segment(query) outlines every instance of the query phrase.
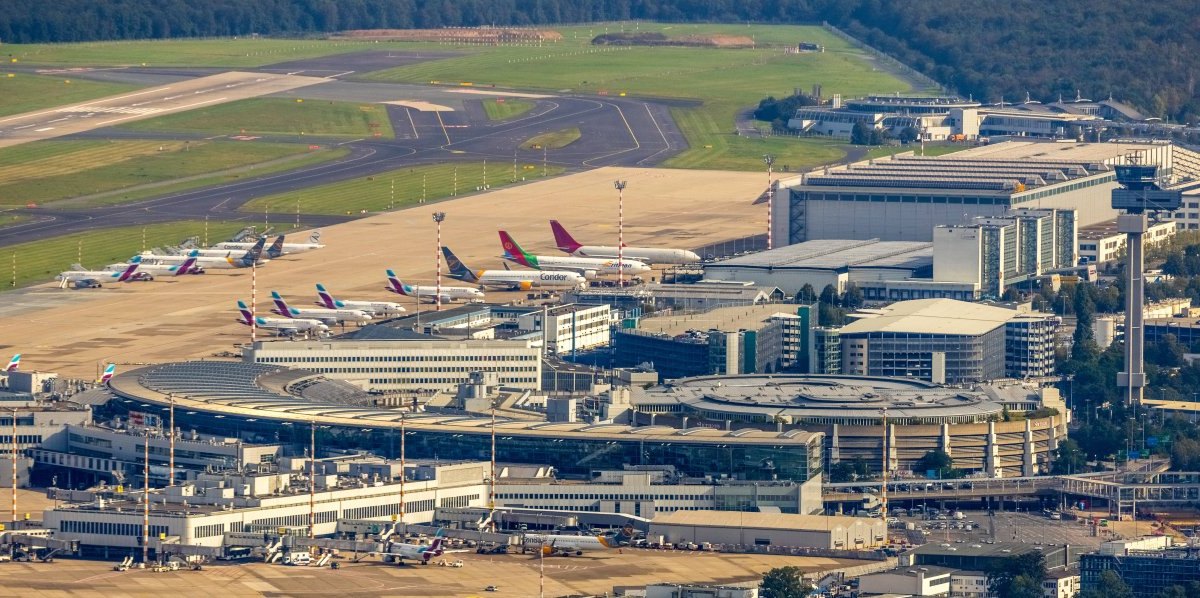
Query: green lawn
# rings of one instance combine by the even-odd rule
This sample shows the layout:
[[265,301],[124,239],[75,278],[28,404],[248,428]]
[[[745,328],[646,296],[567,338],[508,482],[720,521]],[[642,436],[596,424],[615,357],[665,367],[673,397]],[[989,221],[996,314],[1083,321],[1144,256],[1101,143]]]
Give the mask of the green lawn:
[[396,47],[390,43],[343,40],[233,39],[202,40],[189,39],[75,43],[71,44],[4,44],[4,54],[10,54],[21,63],[82,66],[197,66],[242,67],[258,66],[299,59],[351,52]]
[[[453,196],[475,192],[483,189],[485,175],[483,162],[455,164],[439,164],[408,167],[378,174],[373,176],[308,188],[298,192],[263,197],[252,201],[242,207],[242,211],[280,213],[294,213],[298,209],[304,214],[352,214],[364,211],[373,212],[409,206]],[[489,162],[486,172],[486,186],[493,189],[514,183],[512,162]],[[543,177],[542,165],[519,164],[516,173],[517,182]],[[544,172],[548,177],[563,173],[564,168],[551,166]]]
[[516,117],[526,113],[534,108],[535,104],[529,101],[509,98],[500,98],[495,100],[486,100],[482,101],[482,105],[489,119],[495,121],[504,120]]
[[369,137],[378,132],[381,137],[392,138],[394,134],[385,107],[381,105],[317,100],[302,100],[279,98],[253,98],[125,124],[120,128],[139,131],[161,131],[243,135],[309,135],[351,137]]
[[822,85],[824,97],[842,93],[844,97],[909,90],[908,84],[874,67],[860,52],[815,26],[671,25],[639,23],[640,31],[657,30],[672,36],[707,33],[751,36],[760,43],[790,45],[802,40],[826,45],[825,53],[785,54],[780,47],[761,46],[754,49],[727,49],[660,47],[591,47],[590,38],[604,31],[604,26],[556,28],[567,36],[563,43],[543,47],[503,46],[483,49],[463,46],[461,56],[366,74],[369,79],[393,82],[492,85],[515,88],[617,96],[622,95],[696,100],[702,102],[698,107],[678,107],[671,109],[691,148],[667,162],[666,166],[692,168],[759,169],[761,153],[773,153],[796,169],[837,160],[845,154],[833,143],[802,138],[749,139],[736,136],[733,118],[738,110],[755,104],[766,95],[784,96],[799,88],[807,92],[814,83]]
[[[17,245],[0,248],[0,263],[4,264],[4,273],[0,280],[0,289],[13,289],[11,264],[13,255],[17,256],[16,286],[21,287],[52,280],[62,271],[78,261],[81,252],[83,266],[100,269],[111,263],[123,262],[143,249],[143,228],[145,232],[145,248],[177,244],[189,236],[204,237],[206,224],[202,221],[184,221],[135,227],[100,230],[58,237]],[[244,223],[211,222],[207,226],[209,239],[213,242],[227,238],[242,228]]]
[[520,146],[521,149],[530,150],[541,149],[554,150],[563,148],[580,139],[581,135],[580,129],[576,127],[547,133],[533,137],[524,142]]
[[24,73],[8,73],[0,69],[0,110],[0,115],[8,115],[34,111],[44,108],[49,105],[66,105],[118,94],[135,89],[137,86],[112,83],[103,83],[74,78],[69,75],[58,76],[35,75]]
[[38,204],[96,194],[105,195],[71,203],[68,207],[82,207],[126,202],[189,188],[194,188],[247,176],[288,169],[335,158],[346,154],[344,149],[311,151],[305,145],[218,140],[191,142],[162,141],[78,141],[49,140],[0,149],[0,206],[22,206],[32,203]]

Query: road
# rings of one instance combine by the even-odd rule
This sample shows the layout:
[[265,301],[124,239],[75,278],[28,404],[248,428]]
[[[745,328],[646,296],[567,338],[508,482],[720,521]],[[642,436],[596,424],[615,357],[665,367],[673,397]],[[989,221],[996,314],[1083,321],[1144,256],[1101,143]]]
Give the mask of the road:
[[[665,105],[631,98],[552,96],[531,98],[536,107],[522,116],[504,121],[488,121],[481,104],[512,93],[505,90],[443,88],[327,79],[324,83],[302,89],[282,90],[275,96],[378,103],[384,105],[397,136],[393,139],[374,138],[345,141],[315,138],[267,138],[263,141],[345,145],[351,153],[337,161],[116,206],[85,209],[56,209],[52,206],[16,210],[12,213],[33,216],[28,222],[0,229],[0,247],[83,231],[186,219],[249,220],[256,217],[237,210],[245,203],[256,198],[333,182],[349,180],[419,164],[496,160],[498,167],[516,160],[526,163],[546,162],[576,171],[608,166],[654,166],[688,146]],[[212,69],[108,70],[75,74],[107,80],[178,86],[187,75],[212,77]],[[565,148],[553,151],[523,150],[518,147],[533,136],[578,127],[583,137]],[[322,75],[347,73],[356,62],[351,55],[314,60],[309,68],[301,61],[286,64],[292,72],[319,70]],[[189,138],[185,135],[146,133],[104,128],[76,133],[75,138],[134,139]],[[347,220],[345,216],[304,215],[304,221],[319,226]],[[378,53],[367,53],[367,63],[379,67]],[[280,68],[272,65],[261,70],[275,72]],[[286,78],[307,79],[290,73]]]

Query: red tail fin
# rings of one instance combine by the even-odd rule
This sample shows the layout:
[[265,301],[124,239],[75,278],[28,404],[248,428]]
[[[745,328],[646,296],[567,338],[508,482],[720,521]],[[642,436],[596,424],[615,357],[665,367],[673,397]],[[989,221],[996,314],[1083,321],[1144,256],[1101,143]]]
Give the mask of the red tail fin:
[[550,224],[555,238],[555,242],[558,249],[567,253],[573,253],[583,245],[575,241],[572,237],[557,220],[551,220]]

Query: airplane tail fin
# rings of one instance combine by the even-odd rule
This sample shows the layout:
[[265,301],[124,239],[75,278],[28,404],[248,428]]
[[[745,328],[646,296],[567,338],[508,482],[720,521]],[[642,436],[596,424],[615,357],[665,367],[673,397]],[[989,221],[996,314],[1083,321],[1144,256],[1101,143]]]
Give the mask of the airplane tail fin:
[[558,249],[567,253],[573,253],[583,245],[575,241],[571,235],[566,230],[557,220],[551,220],[550,224],[555,238],[555,242]]
[[19,369],[21,354],[15,354],[11,359],[4,371],[7,372],[17,371]]
[[292,317],[292,312],[286,302],[278,292],[272,291],[271,293],[272,299],[280,315],[287,317]]
[[280,235],[275,240],[271,246],[267,250],[267,255],[272,258],[280,257],[283,253],[283,248],[285,235]]
[[109,382],[115,374],[116,368],[116,364],[109,363],[103,372],[101,376],[97,381],[98,384],[104,384]]
[[141,263],[143,259],[143,255],[135,255],[127,262],[130,263]]
[[239,322],[248,326],[251,324],[255,317],[249,308],[243,301],[239,300],[237,304],[239,312],[242,318]]
[[310,235],[308,242],[312,244],[320,244],[321,230],[314,230]]
[[511,236],[507,231],[501,230],[499,233],[502,248],[506,259],[512,260],[526,267],[533,268],[538,268],[537,258],[524,250]]
[[337,302],[321,283],[317,283],[316,287],[319,299],[317,304],[330,309],[334,309],[338,307]]
[[478,281],[478,278],[473,271],[466,266],[450,249],[448,246],[443,246],[442,250],[452,277],[458,278],[473,283]]
[[266,237],[260,237],[253,247],[246,252],[241,259],[243,263],[248,266],[257,261],[261,258],[264,248],[266,240]]
[[195,266],[197,259],[198,251],[194,250],[189,253],[188,257],[174,272],[175,275],[179,275],[188,274]]
[[140,265],[140,263],[133,263],[122,273],[118,279],[118,281],[125,282],[129,280]]
[[397,275],[390,269],[386,271],[388,283],[386,290],[400,295],[409,296],[409,289]]
[[443,550],[442,546],[444,541],[442,537],[435,537],[429,547],[428,552],[431,556],[439,556],[443,554]]

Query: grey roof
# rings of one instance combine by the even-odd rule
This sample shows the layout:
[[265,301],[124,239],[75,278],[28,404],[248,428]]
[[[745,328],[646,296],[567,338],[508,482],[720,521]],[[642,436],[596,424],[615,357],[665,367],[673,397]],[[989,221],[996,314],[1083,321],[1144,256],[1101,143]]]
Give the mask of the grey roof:
[[845,269],[851,267],[886,267],[906,269],[913,269],[931,265],[933,260],[933,244],[926,242],[863,240],[839,240],[830,239],[808,241],[708,264],[705,268],[735,267],[768,269],[781,268],[822,269]]
[[869,316],[861,318],[841,328],[842,336],[865,333],[907,333],[953,335],[981,335],[1003,326],[1009,321],[1022,317],[1048,316],[1048,314],[1030,314],[1004,308],[950,299],[922,299],[898,302],[877,310]]

